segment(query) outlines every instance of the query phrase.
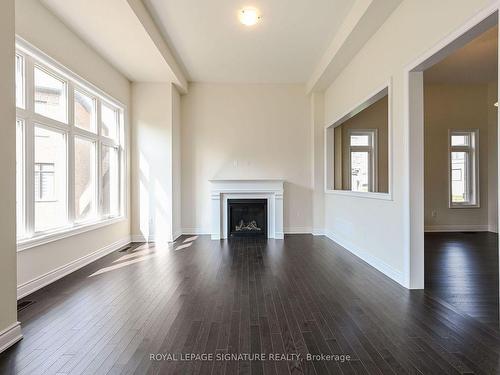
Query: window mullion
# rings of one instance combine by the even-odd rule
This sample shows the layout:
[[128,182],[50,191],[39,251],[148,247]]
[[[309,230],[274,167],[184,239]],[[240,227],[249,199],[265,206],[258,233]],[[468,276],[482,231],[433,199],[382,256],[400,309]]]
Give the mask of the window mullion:
[[102,151],[102,140],[101,131],[102,133],[101,124],[101,99],[97,99],[96,106],[96,122],[98,138],[96,142],[96,175],[97,189],[96,193],[97,203],[96,201],[97,207],[96,206],[98,218],[103,219],[102,194],[102,159],[101,155]]
[[68,168],[67,173],[68,178],[67,181],[67,199],[68,221],[72,226],[75,221],[75,141],[74,126],[75,122],[74,115],[74,85],[70,80],[67,85],[67,97],[68,101],[67,112],[69,128],[67,132],[67,164]]
[[34,169],[34,162],[35,158],[34,151],[34,125],[32,119],[25,119],[25,170],[25,187],[24,191],[25,197],[25,223],[26,227],[25,230],[27,235],[29,236],[33,234],[35,229],[35,205],[34,188],[35,184]]
[[[25,161],[25,174],[24,178],[25,182],[24,194],[25,208],[25,231],[28,236],[34,235],[35,223],[34,184],[34,162],[35,158],[34,151],[34,124],[31,116],[25,117],[25,141],[25,149],[24,153]],[[25,55],[25,105],[26,111],[29,115],[34,112],[34,62],[31,56]]]

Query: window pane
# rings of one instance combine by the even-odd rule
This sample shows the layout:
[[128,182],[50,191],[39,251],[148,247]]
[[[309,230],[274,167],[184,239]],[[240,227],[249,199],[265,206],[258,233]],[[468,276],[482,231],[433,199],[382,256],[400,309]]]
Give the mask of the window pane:
[[42,115],[62,122],[66,122],[67,107],[66,92],[66,85],[64,81],[58,79],[36,66],[34,70],[35,92],[35,112]]
[[95,124],[95,100],[91,97],[75,89],[74,117],[75,115],[75,126],[79,127],[83,129],[95,132],[96,129]]
[[469,139],[469,135],[463,134],[461,135],[452,135],[451,138],[451,145],[454,146],[466,146],[470,144]]
[[15,74],[16,96],[16,106],[24,109],[24,60],[22,56],[16,55],[15,67],[16,69]]
[[96,203],[95,205],[96,189],[95,172],[96,168],[95,149],[95,143],[93,142],[78,138],[75,138],[75,214],[76,220],[80,221],[90,219],[96,217]]
[[459,203],[468,202],[468,197],[467,174],[468,154],[465,152],[452,152],[451,155],[452,180],[451,185],[452,203]]
[[67,167],[66,158],[66,138],[64,134],[39,127],[35,127],[35,163],[34,167],[35,213],[35,231],[41,231],[55,228],[63,226],[67,223],[67,195],[66,191],[67,181],[66,173]]
[[24,143],[24,126],[23,121],[17,119],[16,124],[16,204],[17,226],[17,236],[22,238],[25,233],[24,214]]
[[103,146],[102,151],[101,179],[102,183],[102,211],[105,216],[114,216],[119,214],[119,201],[120,197],[119,184],[119,164],[118,151],[115,147]]
[[118,135],[118,110],[110,107],[103,103],[101,108],[102,126],[102,135],[111,138],[116,139]]
[[350,138],[350,142],[351,146],[369,146],[369,135],[351,135]]
[[369,192],[369,152],[351,152],[351,190],[354,191]]

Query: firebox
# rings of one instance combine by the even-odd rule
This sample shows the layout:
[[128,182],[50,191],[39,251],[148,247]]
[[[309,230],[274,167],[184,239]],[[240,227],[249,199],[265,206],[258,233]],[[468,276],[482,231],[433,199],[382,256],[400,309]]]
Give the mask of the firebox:
[[228,236],[262,236],[267,237],[267,199],[228,199],[227,203],[228,211]]

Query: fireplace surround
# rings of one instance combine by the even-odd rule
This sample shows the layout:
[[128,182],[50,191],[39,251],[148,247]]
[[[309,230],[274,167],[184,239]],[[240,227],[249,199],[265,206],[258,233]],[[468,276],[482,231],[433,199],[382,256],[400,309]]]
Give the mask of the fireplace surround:
[[[284,180],[274,179],[261,179],[259,180],[210,180],[211,190],[210,196],[211,204],[211,240],[218,240],[230,237],[229,223],[228,204],[228,200],[266,200],[267,220],[266,234],[267,238],[284,239],[283,228],[283,206]],[[244,222],[243,225],[249,224]]]

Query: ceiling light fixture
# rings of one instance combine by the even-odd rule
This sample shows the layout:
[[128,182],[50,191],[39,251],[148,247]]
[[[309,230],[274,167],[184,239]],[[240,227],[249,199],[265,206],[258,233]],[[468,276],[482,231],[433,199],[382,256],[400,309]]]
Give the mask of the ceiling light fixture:
[[256,8],[246,7],[248,8],[243,8],[239,13],[239,19],[241,23],[247,26],[251,26],[254,25],[262,18],[259,12]]
[[494,103],[495,108],[496,107],[500,106],[499,105],[498,102]]

